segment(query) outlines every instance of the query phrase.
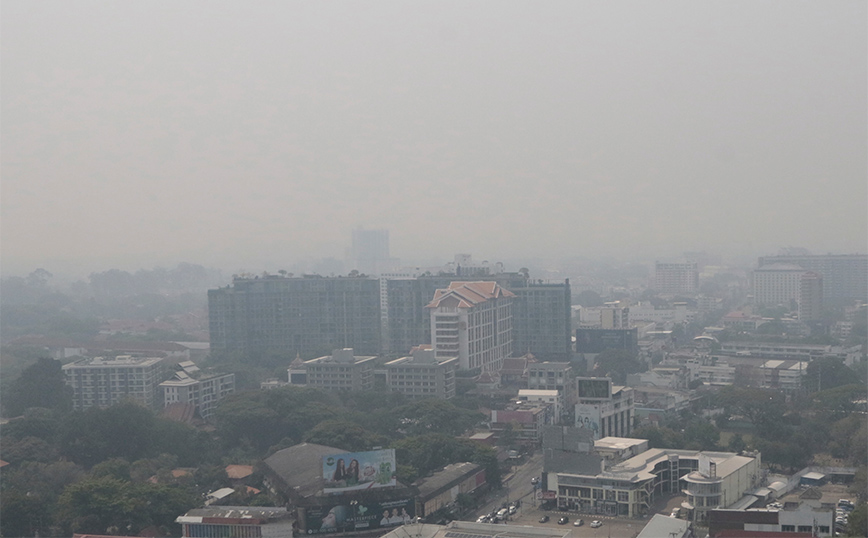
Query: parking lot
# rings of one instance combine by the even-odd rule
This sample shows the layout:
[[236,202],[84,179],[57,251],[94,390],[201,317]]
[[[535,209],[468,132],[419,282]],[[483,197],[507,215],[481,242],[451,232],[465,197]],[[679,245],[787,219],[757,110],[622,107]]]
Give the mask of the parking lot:
[[[576,538],[591,537],[631,538],[637,535],[647,522],[647,520],[637,520],[591,515],[584,515],[554,511],[545,511],[526,502],[522,504],[517,513],[509,518],[506,524],[511,525],[526,525],[540,527],[560,528],[571,533],[571,536]],[[569,517],[569,522],[563,525],[558,525],[558,519],[563,516]],[[598,528],[591,528],[590,524],[595,519],[601,522],[602,526]],[[576,519],[584,519],[584,524],[578,528],[573,525]],[[541,524],[538,520],[544,515],[549,515],[549,521]]]

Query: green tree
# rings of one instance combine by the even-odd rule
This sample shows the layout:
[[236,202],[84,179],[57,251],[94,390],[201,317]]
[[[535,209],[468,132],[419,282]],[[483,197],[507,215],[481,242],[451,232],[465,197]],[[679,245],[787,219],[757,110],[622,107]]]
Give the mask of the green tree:
[[130,471],[131,467],[129,462],[122,458],[112,458],[96,464],[91,470],[91,476],[95,478],[106,477],[112,477],[123,481],[127,481],[131,480],[131,476]]
[[684,439],[686,448],[696,450],[717,450],[720,434],[719,430],[715,426],[704,420],[694,420],[684,430]]
[[783,394],[774,390],[737,387],[733,385],[722,388],[718,394],[718,401],[728,415],[739,414],[743,416],[761,431],[770,432],[778,432],[786,409],[786,400]]
[[162,527],[177,532],[174,522],[175,518],[198,504],[196,497],[182,487],[157,485],[148,482],[136,483],[121,480],[108,476],[90,478],[68,486],[60,497],[61,517],[65,528],[80,533],[137,535],[143,528],[150,526]]
[[133,402],[127,402],[104,409],[92,408],[84,412],[72,414],[63,425],[60,443],[61,453],[75,462],[88,466],[92,466],[104,460],[114,457],[118,457],[133,461],[153,454],[156,441],[154,437],[156,419],[151,411]]
[[305,434],[304,438],[306,442],[331,446],[353,452],[369,450],[374,446],[382,446],[389,442],[388,438],[370,432],[353,422],[341,419],[328,419],[318,424]]
[[43,536],[50,535],[51,520],[49,515],[51,511],[43,499],[15,490],[4,490],[0,495],[0,503],[3,509],[3,513],[0,519],[0,535],[7,537],[30,537],[38,535]]
[[735,433],[730,439],[727,445],[727,448],[729,451],[739,453],[746,449],[746,443],[743,438],[741,434]]
[[812,406],[815,411],[823,413],[827,415],[845,415],[850,413],[855,410],[854,400],[864,397],[866,387],[862,384],[847,384],[816,392],[809,396]]
[[604,302],[600,295],[592,290],[584,290],[575,296],[574,295],[573,303],[588,308],[602,306]]
[[868,536],[868,505],[864,502],[860,502],[851,513],[848,519],[847,532],[847,536],[858,537],[863,537]]
[[42,536],[58,535],[52,528],[56,523],[57,505],[58,499],[65,487],[84,478],[84,471],[78,466],[70,462],[41,463],[33,461],[26,462],[5,468],[3,472],[2,495],[0,502],[3,511],[0,520],[0,536],[32,536],[37,532]]
[[3,394],[3,406],[6,416],[17,416],[22,414],[27,408],[40,407],[62,412],[70,411],[72,407],[72,388],[66,385],[61,363],[55,360],[42,357],[34,364],[24,370],[20,378],[13,382]]
[[338,396],[314,389],[299,387],[286,387],[279,389],[264,391],[251,391],[235,394],[222,401],[216,410],[215,419],[218,434],[227,447],[240,447],[247,442],[259,456],[270,447],[280,443],[283,438],[300,439],[315,426],[324,420],[340,418],[343,414]]
[[607,349],[596,356],[593,374],[599,376],[611,377],[614,384],[624,384],[628,374],[643,372],[647,370],[647,365],[641,361],[634,355],[624,350],[614,349]]
[[401,428],[409,435],[419,435],[429,433],[440,433],[454,435],[460,435],[480,422],[484,417],[480,412],[458,408],[449,401],[436,399],[422,399],[398,408],[395,412],[396,416],[400,418]]
[[647,439],[649,443],[649,448],[681,448],[685,445],[683,435],[668,427],[663,427],[645,426],[635,430],[633,434],[635,438]]

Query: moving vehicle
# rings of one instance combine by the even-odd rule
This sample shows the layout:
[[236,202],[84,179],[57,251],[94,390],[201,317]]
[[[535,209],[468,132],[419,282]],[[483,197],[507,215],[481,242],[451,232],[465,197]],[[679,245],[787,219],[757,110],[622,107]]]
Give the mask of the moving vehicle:
[[602,526],[602,522],[598,520],[594,520],[590,523],[590,527],[593,528],[598,528]]
[[535,485],[539,484],[539,477],[533,477],[531,480],[531,484]]
[[539,519],[539,523],[547,523],[549,520],[550,519],[548,515],[544,515]]
[[557,522],[558,525],[564,525],[568,523],[569,522],[569,518],[567,516],[563,516],[559,518]]
[[578,519],[573,522],[573,526],[575,527],[579,527],[583,525],[584,523],[583,519]]

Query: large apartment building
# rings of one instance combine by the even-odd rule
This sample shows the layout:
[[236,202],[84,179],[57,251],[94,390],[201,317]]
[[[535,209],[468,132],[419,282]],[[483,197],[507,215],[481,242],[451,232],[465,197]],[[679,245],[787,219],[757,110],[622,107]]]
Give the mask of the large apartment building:
[[516,354],[531,353],[540,360],[567,361],[571,359],[571,292],[569,280],[561,282],[543,282],[532,280],[519,273],[498,273],[479,276],[478,271],[468,275],[451,273],[447,274],[416,276],[405,275],[381,278],[381,285],[383,332],[383,351],[387,353],[404,353],[421,342],[431,342],[429,311],[425,308],[438,289],[446,288],[453,282],[486,280],[494,282],[514,294],[512,311],[513,323],[513,348]]
[[514,294],[504,289],[495,282],[482,281],[478,282],[454,282],[444,289],[438,289],[427,307],[430,311],[431,343],[438,359],[458,356],[460,369],[481,369],[488,372],[497,372],[501,369],[504,359],[512,355],[512,301]]
[[316,276],[295,277],[268,276],[252,278],[236,278],[231,286],[208,291],[211,351],[216,353],[235,352],[252,359],[258,354],[274,352],[315,356],[327,353],[336,348],[353,348],[359,353],[373,355],[380,352],[380,304],[378,279],[369,278],[327,278]]
[[62,369],[66,377],[66,385],[73,387],[73,406],[75,410],[84,410],[94,406],[102,408],[130,400],[153,409],[161,402],[158,393],[159,384],[164,378],[163,358],[141,358],[128,356],[87,358],[63,365]]
[[774,264],[784,264],[797,265],[805,271],[812,271],[822,276],[823,284],[823,296],[825,300],[834,301],[843,301],[864,300],[868,299],[868,255],[864,254],[832,255],[789,255],[767,256],[758,258],[758,268]]
[[806,272],[804,268],[793,264],[776,263],[769,265],[761,266],[752,273],[754,304],[768,306],[783,305],[788,306],[792,302],[798,302],[800,293],[802,275]]
[[654,288],[657,292],[665,294],[693,294],[699,292],[699,272],[697,263],[693,262],[656,262],[655,267],[655,281]]
[[209,311],[211,350],[217,354],[231,352],[250,358],[272,352],[310,357],[326,353],[337,347],[352,347],[364,354],[384,353],[394,356],[408,353],[414,346],[431,341],[430,318],[427,306],[438,289],[447,288],[452,282],[485,280],[494,282],[513,293],[513,348],[516,353],[531,353],[540,360],[568,361],[571,357],[571,297],[569,281],[551,283],[530,279],[523,274],[499,272],[489,275],[486,268],[460,269],[450,273],[418,275],[416,271],[384,273],[379,279],[313,276],[289,278],[275,275],[251,278],[236,278],[231,286],[209,291]]

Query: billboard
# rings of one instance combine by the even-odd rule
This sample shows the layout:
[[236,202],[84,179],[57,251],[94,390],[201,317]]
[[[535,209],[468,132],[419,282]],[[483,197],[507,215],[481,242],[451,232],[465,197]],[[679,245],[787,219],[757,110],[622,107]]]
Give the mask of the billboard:
[[325,534],[343,532],[365,531],[373,529],[390,528],[409,523],[415,522],[415,504],[412,498],[374,502],[369,503],[356,501],[305,508],[299,508],[299,526],[302,533],[309,534]]
[[587,399],[591,398],[600,399],[607,399],[611,398],[611,378],[581,378],[577,378],[578,388],[578,397],[581,399]]
[[575,408],[576,413],[576,427],[588,429],[593,433],[593,437],[595,440],[600,439],[600,425],[601,419],[600,406],[591,404],[577,404]]
[[330,494],[384,487],[396,486],[396,465],[394,448],[381,450],[353,453],[345,453],[323,456],[323,465],[324,493]]
[[576,329],[576,351],[579,353],[600,353],[608,349],[619,349],[634,353],[638,352],[638,332],[636,328],[630,329]]

